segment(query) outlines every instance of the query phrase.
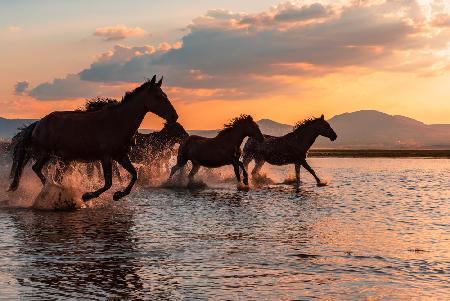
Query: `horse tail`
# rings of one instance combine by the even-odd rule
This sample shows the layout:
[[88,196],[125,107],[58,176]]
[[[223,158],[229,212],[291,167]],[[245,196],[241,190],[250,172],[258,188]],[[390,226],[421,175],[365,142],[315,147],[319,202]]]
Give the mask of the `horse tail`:
[[19,132],[12,138],[12,143],[11,148],[12,150],[13,162],[10,173],[10,178],[14,178],[8,190],[11,191],[15,191],[18,187],[21,175],[24,168],[26,164],[31,157],[28,150],[29,145],[31,141],[31,136],[33,131],[37,124],[37,121],[28,126],[21,128]]

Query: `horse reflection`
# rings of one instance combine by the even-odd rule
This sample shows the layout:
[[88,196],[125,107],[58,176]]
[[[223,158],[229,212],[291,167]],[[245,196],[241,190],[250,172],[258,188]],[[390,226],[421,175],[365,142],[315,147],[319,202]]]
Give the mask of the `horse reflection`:
[[[141,252],[133,231],[134,224],[134,213],[126,209],[109,208],[109,210],[83,210],[69,213],[36,211],[21,211],[12,216],[16,227],[15,240],[17,244],[19,256],[25,261],[16,274],[18,283],[24,288],[24,298],[50,297],[79,298],[97,298],[144,299],[152,294],[155,298],[169,298],[173,293],[173,287],[161,275],[158,281],[158,292],[149,291],[142,278],[141,271],[145,263],[145,255]],[[164,259],[165,254],[160,254],[156,260],[161,263]],[[31,293],[27,293],[27,288],[32,288]]]

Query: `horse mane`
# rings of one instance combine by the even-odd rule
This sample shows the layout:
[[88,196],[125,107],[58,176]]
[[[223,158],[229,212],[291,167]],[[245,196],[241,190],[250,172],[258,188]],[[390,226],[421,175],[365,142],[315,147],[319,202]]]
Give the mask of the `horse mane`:
[[116,99],[104,97],[94,97],[96,98],[88,99],[86,102],[83,109],[80,110],[82,111],[91,112],[100,110],[106,107],[107,107],[118,104],[120,102],[116,100]]
[[87,100],[83,108],[76,109],[80,111],[90,112],[97,111],[105,108],[110,107],[124,103],[128,101],[133,98],[136,93],[138,93],[152,85],[154,85],[149,78],[143,84],[135,88],[134,90],[126,92],[121,101],[112,98],[104,97],[98,97],[92,98]]
[[156,86],[154,82],[153,82],[149,79],[147,79],[143,84],[135,88],[134,90],[126,92],[124,96],[122,98],[121,103],[124,103],[128,101],[134,97],[135,95],[143,90],[148,88],[152,86]]
[[241,114],[241,115],[232,119],[228,122],[224,124],[223,129],[218,133],[222,133],[234,128],[243,122],[248,121],[253,121],[253,120],[252,116],[244,114]]
[[311,117],[310,117],[296,123],[293,127],[292,133],[293,132],[297,132],[301,131],[301,130],[306,128],[322,118],[318,117],[319,118]]

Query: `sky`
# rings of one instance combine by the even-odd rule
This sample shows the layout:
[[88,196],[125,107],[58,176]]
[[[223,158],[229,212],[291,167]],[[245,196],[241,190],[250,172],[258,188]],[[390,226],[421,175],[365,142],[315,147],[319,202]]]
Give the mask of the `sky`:
[[[318,116],[323,113],[328,118],[341,113],[367,109],[408,116],[429,124],[450,122],[450,2],[445,0],[290,1],[286,2],[262,0],[228,1],[138,1],[0,0],[0,118],[40,118],[55,110],[71,110],[81,107],[86,99],[98,96],[121,98],[124,94],[155,74],[164,76],[163,87],[180,115],[180,122],[188,129],[210,129],[219,127],[230,118],[242,113],[252,114],[255,119],[267,118],[290,124],[309,116]],[[161,125],[161,119],[148,113],[141,127],[155,128]]]

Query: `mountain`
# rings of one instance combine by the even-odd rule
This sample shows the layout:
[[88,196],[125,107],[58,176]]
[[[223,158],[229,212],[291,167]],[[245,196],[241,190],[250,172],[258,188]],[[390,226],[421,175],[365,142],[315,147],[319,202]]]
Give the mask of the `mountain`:
[[19,128],[25,126],[23,125],[28,125],[37,120],[33,119],[8,119],[0,117],[0,139],[9,139],[14,136],[18,129]]
[[328,121],[338,135],[338,139],[334,143],[322,137],[317,140],[315,147],[334,148],[360,148],[383,149],[404,149],[443,148],[450,149],[450,125],[428,125],[408,117],[397,115],[391,115],[373,110],[364,110],[336,115]]
[[[337,115],[328,120],[333,129],[337,132],[338,139],[332,143],[329,139],[319,136],[313,148],[365,149],[450,149],[450,124],[436,124],[428,125],[408,117],[397,115],[391,115],[373,110],[364,110]],[[9,138],[13,136],[19,127],[35,121],[31,119],[8,119],[0,118],[0,138]],[[269,119],[262,119],[257,122],[263,133],[278,136],[286,134],[292,130],[292,126],[287,124],[279,123]],[[188,130],[189,133],[208,137],[212,137],[216,135],[219,130]],[[141,132],[149,132],[154,130],[144,129],[140,129]]]

